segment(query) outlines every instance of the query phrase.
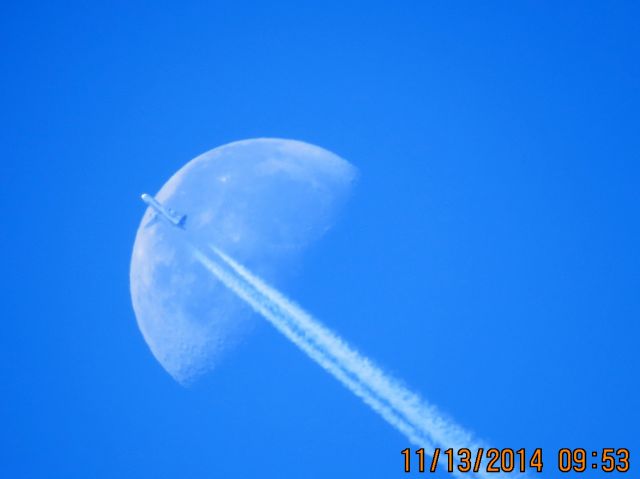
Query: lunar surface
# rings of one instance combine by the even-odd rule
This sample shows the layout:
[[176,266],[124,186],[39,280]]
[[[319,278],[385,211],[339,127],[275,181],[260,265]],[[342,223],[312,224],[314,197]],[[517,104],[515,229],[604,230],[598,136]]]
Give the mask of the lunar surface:
[[214,246],[224,251],[269,281],[276,283],[306,248],[330,228],[340,207],[348,196],[356,174],[355,168],[346,161],[322,148],[297,141],[277,139],[253,139],[227,144],[196,157],[173,175],[154,197],[164,205],[187,217],[184,231],[154,217],[156,213],[148,207],[137,232],[130,268],[130,284],[133,305],[139,327],[154,356],[171,376],[183,384],[188,384],[215,367],[229,350],[247,334],[255,317],[249,308],[206,271],[193,257],[191,245]]

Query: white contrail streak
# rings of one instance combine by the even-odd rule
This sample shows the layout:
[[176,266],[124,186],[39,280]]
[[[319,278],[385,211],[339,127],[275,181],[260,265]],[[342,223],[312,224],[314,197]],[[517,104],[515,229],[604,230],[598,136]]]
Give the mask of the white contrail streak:
[[282,333],[301,349],[344,384],[353,392],[360,397],[386,420],[403,433],[414,443],[429,448],[431,444],[428,439],[424,437],[411,425],[407,423],[382,399],[375,396],[365,384],[361,384],[330,356],[325,353],[313,342],[308,340],[301,331],[287,320],[278,304],[274,303],[269,304],[268,299],[250,284],[226,270],[196,249],[195,255],[198,260],[223,283],[244,300],[257,312],[265,317]]
[[[424,447],[426,452],[432,451],[436,445],[443,448],[468,448],[475,451],[480,445],[462,428],[446,418],[434,407],[387,375],[378,367],[326,327],[280,293],[258,278],[237,262],[213,246],[212,251],[220,261],[212,259],[198,248],[194,248],[194,255],[209,271],[309,356],[332,375],[417,446]],[[486,476],[481,471],[475,475]]]

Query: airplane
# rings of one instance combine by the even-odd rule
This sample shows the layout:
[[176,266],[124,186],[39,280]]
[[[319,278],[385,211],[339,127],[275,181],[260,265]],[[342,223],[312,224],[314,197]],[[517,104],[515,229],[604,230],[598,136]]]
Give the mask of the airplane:
[[168,222],[174,226],[184,229],[187,216],[176,212],[170,208],[165,207],[149,194],[143,193],[140,198],[158,214],[146,225],[147,227],[154,223],[156,219],[160,216],[164,217]]

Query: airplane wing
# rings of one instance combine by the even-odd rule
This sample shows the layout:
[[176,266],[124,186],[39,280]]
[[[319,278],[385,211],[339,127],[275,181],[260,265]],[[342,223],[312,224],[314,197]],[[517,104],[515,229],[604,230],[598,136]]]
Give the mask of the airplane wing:
[[151,218],[145,225],[144,227],[145,229],[150,227],[154,225],[159,222],[160,219],[158,214],[156,213],[154,213]]

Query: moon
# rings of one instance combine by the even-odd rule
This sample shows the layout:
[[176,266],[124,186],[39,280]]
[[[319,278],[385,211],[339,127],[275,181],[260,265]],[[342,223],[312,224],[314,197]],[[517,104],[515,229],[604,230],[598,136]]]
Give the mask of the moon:
[[137,231],[130,267],[130,291],[138,326],[152,353],[165,370],[179,383],[187,385],[216,367],[227,352],[248,334],[255,316],[238,298],[210,275],[193,257],[189,244],[212,245],[226,252],[269,281],[276,283],[308,247],[331,227],[341,207],[348,197],[357,174],[355,167],[340,157],[322,148],[300,141],[262,138],[233,142],[211,150],[191,160],[173,175],[154,197],[164,205],[187,217],[184,231],[163,221],[152,221],[155,213],[148,207]]

